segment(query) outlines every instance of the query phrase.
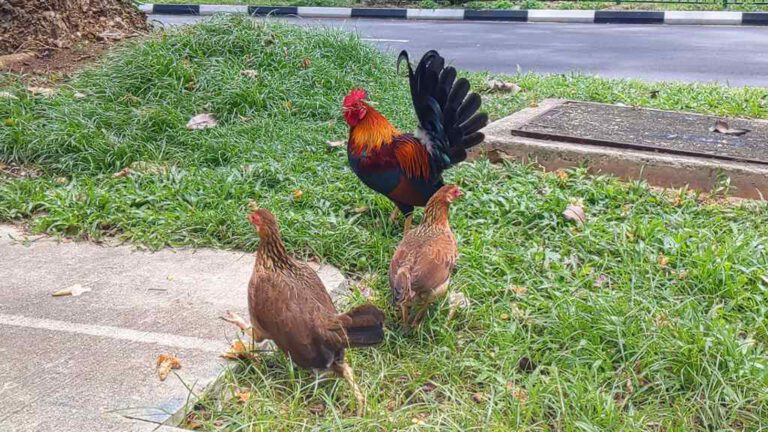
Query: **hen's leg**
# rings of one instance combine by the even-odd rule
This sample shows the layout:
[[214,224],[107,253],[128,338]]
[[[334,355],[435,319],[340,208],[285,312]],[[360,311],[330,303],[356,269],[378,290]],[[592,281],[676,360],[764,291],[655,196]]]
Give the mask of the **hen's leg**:
[[250,333],[253,340],[257,343],[264,341],[266,338],[256,326],[251,326],[246,323],[245,320],[236,313],[228,310],[219,318],[225,321],[231,323],[235,325],[244,333]]
[[342,361],[341,363],[333,363],[332,367],[333,371],[343,378],[351,387],[356,401],[356,414],[359,416],[363,415],[365,410],[365,398],[355,381],[353,372],[351,368],[347,363]]
[[400,209],[397,207],[395,207],[391,213],[389,219],[390,223],[395,223],[400,213]]
[[426,302],[421,305],[420,305],[418,310],[411,324],[415,327],[419,325],[420,325],[426,314],[428,310],[430,303]]

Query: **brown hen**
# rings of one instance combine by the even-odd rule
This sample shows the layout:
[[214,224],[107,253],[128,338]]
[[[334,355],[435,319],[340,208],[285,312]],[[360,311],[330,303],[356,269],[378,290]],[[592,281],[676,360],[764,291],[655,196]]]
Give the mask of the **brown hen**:
[[[458,251],[456,241],[448,221],[448,212],[450,204],[463,194],[456,185],[446,185],[439,189],[431,198],[426,206],[424,219],[421,225],[407,232],[397,248],[389,267],[389,280],[395,305],[399,307],[403,324],[407,327],[420,324],[430,304],[445,295],[458,255]],[[410,320],[410,310],[413,306],[417,308],[414,318]]]
[[[358,413],[364,408],[364,398],[354,379],[352,370],[344,360],[344,350],[349,347],[371,346],[383,341],[383,312],[371,305],[359,306],[344,314],[339,314],[319,277],[310,267],[291,258],[286,251],[274,216],[265,209],[259,209],[250,214],[249,219],[258,232],[260,241],[248,290],[248,300],[252,337],[257,343],[269,338],[300,367],[323,370],[330,369],[345,379],[353,389],[357,403]],[[237,325],[244,330],[250,328],[242,319],[230,313],[224,319]]]

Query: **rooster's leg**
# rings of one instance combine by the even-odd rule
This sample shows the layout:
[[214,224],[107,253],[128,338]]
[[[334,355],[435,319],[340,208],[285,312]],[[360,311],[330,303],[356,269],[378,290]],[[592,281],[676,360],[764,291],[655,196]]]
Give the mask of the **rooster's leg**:
[[424,303],[424,304],[420,306],[411,324],[415,327],[419,325],[424,318],[429,307],[429,303]]
[[241,331],[245,332],[252,327],[244,321],[245,320],[236,313],[228,310],[219,318],[229,323],[236,325]]
[[391,224],[396,222],[398,217],[399,217],[400,211],[398,207],[395,207],[391,213],[389,219]]
[[332,366],[333,371],[343,378],[351,387],[355,397],[356,403],[356,412],[358,416],[363,415],[365,410],[365,398],[355,381],[353,372],[350,366],[345,361],[340,363],[334,363]]
[[412,213],[406,217],[404,227],[404,233],[406,233],[411,229],[413,217],[413,213]]

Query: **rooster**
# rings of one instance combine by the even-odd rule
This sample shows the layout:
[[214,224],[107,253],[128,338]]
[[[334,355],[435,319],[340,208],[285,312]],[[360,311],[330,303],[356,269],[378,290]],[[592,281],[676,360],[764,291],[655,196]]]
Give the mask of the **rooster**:
[[288,255],[281,239],[275,217],[267,209],[259,209],[250,214],[249,219],[261,238],[248,288],[248,302],[251,325],[247,325],[243,319],[231,312],[227,312],[223,319],[251,332],[254,341],[259,342],[270,339],[300,367],[318,370],[331,370],[346,380],[352,388],[357,402],[357,409],[360,414],[364,406],[364,397],[354,379],[352,370],[344,359],[345,348],[371,346],[383,341],[383,313],[373,305],[362,305],[342,314],[338,313],[322,282],[314,271],[305,264],[295,260]]
[[[451,274],[455,266],[458,256],[457,244],[448,221],[448,213],[450,204],[463,194],[456,185],[446,185],[437,191],[427,203],[424,220],[418,227],[407,232],[394,253],[389,270],[389,279],[393,301],[400,311],[403,324],[406,328],[419,324],[425,315],[429,305],[446,294]],[[416,314],[411,321],[410,314],[411,306],[417,306]]]
[[401,211],[406,217],[405,230],[410,228],[414,207],[422,207],[443,185],[442,175],[445,170],[466,159],[468,149],[482,142],[485,136],[479,131],[488,124],[487,113],[477,113],[481,105],[481,97],[476,93],[470,93],[470,83],[464,78],[456,79],[456,68],[445,66],[445,60],[435,50],[426,52],[414,71],[411,65],[406,50],[401,52],[397,61],[397,69],[403,60],[407,62],[411,97],[419,125],[413,134],[400,132],[380,113],[372,107],[365,90],[353,88],[343,101],[343,115],[350,129],[347,147],[348,160],[351,168],[364,184],[389,198],[396,205],[389,220],[394,222]]

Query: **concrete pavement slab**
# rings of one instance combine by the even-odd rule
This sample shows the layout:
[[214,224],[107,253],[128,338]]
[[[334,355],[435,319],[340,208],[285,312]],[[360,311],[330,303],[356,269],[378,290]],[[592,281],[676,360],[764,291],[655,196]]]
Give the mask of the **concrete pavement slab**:
[[[152,430],[185,405],[189,398],[214,380],[226,364],[218,355],[228,348],[228,342],[236,336],[235,327],[216,318],[226,310],[234,310],[246,316],[246,287],[253,262],[250,253],[207,250],[163,250],[154,253],[137,251],[128,246],[110,247],[89,243],[59,242],[47,237],[26,237],[18,228],[0,225],[0,431],[67,431]],[[343,275],[333,267],[314,265],[335,298],[343,297],[347,290]],[[164,381],[158,379],[155,369],[156,356],[164,353],[176,355],[183,365]],[[77,284],[92,289],[79,296],[52,297],[52,293]]]

